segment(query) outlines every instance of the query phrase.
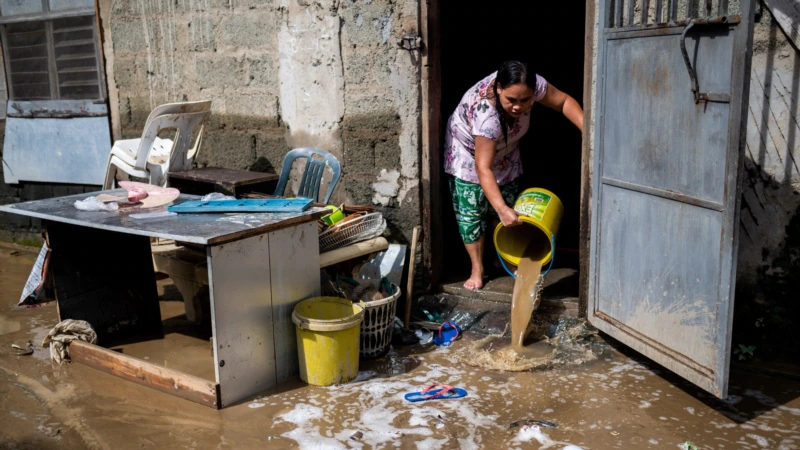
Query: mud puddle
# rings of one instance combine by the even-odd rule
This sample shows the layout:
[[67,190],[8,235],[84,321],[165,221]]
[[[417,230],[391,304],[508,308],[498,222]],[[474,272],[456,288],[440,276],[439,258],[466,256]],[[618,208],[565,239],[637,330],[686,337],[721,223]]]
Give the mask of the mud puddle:
[[[593,361],[577,365],[553,365],[547,369],[513,373],[472,366],[453,357],[467,350],[480,338],[468,333],[450,347],[410,347],[397,350],[382,358],[363,363],[358,380],[340,387],[312,387],[296,380],[219,411],[118,379],[75,363],[55,368],[48,360],[5,354],[11,343],[29,339],[57,322],[57,311],[53,304],[31,309],[16,309],[18,287],[8,288],[4,278],[0,292],[0,317],[20,323],[20,331],[0,338],[0,448],[32,449],[53,448],[193,448],[348,449],[352,448],[403,449],[459,448],[468,449],[674,449],[689,440],[702,449],[800,449],[800,383],[733,372],[729,400],[719,401],[640,357],[629,357],[606,345],[599,352],[592,338],[581,338],[585,331],[566,324],[555,330],[534,328],[527,342],[537,350],[547,349],[536,337],[549,336],[545,343],[567,356],[562,340],[574,335],[596,354]],[[461,399],[408,403],[402,396],[433,383],[444,383],[465,389],[469,394]],[[180,319],[179,302],[161,302],[166,327]],[[22,287],[27,270],[19,270],[13,284]],[[15,268],[7,266],[0,249],[0,268],[7,273]],[[537,420],[556,424],[556,428],[536,427]],[[199,339],[187,331],[170,333]],[[518,421],[528,421],[529,425],[510,426]],[[210,356],[210,347],[198,344]]]

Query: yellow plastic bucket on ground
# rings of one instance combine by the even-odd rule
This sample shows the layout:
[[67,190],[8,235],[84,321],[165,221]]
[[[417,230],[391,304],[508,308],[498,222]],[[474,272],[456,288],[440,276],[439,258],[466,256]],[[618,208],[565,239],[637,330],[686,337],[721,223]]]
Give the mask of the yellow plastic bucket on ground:
[[292,320],[296,327],[298,353],[301,379],[311,385],[325,386],[349,382],[357,377],[359,364],[359,349],[360,327],[364,313],[364,304],[356,304],[346,299],[331,297],[318,297],[302,301],[296,305],[292,314]]
[[522,225],[511,227],[504,227],[501,222],[494,231],[494,244],[500,256],[509,263],[518,266],[524,251],[533,238],[540,241],[538,246],[541,250],[541,261],[544,266],[553,258],[551,241],[553,241],[557,233],[563,213],[563,205],[558,197],[553,193],[547,190],[539,188],[531,188],[522,192],[517,199],[514,206],[514,210],[525,215],[520,217]]

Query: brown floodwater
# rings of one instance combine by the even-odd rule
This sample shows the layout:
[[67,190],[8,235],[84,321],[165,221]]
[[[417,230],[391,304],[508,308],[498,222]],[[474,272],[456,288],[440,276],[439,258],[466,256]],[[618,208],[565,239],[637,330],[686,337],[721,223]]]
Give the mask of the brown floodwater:
[[[556,352],[549,364],[519,372],[492,370],[468,362],[480,337],[469,333],[449,347],[408,347],[362,365],[357,381],[338,387],[312,387],[295,380],[218,412],[75,364],[54,367],[47,358],[47,350],[38,347],[45,333],[58,321],[55,304],[34,308],[15,307],[36,250],[12,257],[9,248],[0,244],[0,318],[19,323],[20,329],[0,336],[0,449],[101,448],[304,449],[398,448],[403,449],[674,449],[689,440],[702,449],[800,449],[800,383],[733,371],[729,398],[721,402],[634,353],[622,352],[576,325],[563,331],[580,338],[569,346],[556,337],[546,338],[535,324],[526,343],[532,360]],[[182,322],[181,306],[168,282],[160,282],[166,336],[163,342],[135,343],[120,349],[157,363],[201,371],[203,358],[210,360],[210,348],[202,332]],[[446,383],[469,392],[463,399],[408,403],[402,396],[433,383]],[[29,339],[38,344],[33,356],[14,356],[10,344],[25,344]],[[510,344],[510,338],[492,337],[480,344],[492,349]],[[179,351],[169,348],[169,341],[181,346]],[[510,426],[523,420],[534,425]],[[555,429],[534,424],[553,423]]]

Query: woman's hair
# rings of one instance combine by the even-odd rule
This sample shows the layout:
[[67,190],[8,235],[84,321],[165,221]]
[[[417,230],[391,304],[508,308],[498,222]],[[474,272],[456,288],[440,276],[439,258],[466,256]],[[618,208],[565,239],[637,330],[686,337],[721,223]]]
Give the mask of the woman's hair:
[[497,72],[496,78],[493,87],[493,91],[495,102],[495,107],[498,113],[501,126],[507,144],[508,133],[504,110],[500,101],[498,93],[498,85],[503,89],[515,84],[524,84],[536,92],[536,74],[528,69],[527,64],[519,61],[507,61],[502,64]]

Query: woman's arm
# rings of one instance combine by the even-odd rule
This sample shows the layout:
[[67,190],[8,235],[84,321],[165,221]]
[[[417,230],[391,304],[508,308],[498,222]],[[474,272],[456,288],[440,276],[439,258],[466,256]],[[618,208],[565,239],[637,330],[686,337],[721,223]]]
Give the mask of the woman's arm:
[[481,136],[475,136],[475,154],[476,170],[481,186],[488,201],[498,214],[504,226],[511,226],[519,224],[518,214],[511,208],[506,205],[491,167],[496,151],[497,142],[491,139]]
[[554,85],[548,85],[547,91],[544,97],[540,102],[545,106],[552,109],[563,113],[566,118],[576,126],[579,130],[583,131],[583,120],[584,114],[582,108],[574,98],[559,90]]

